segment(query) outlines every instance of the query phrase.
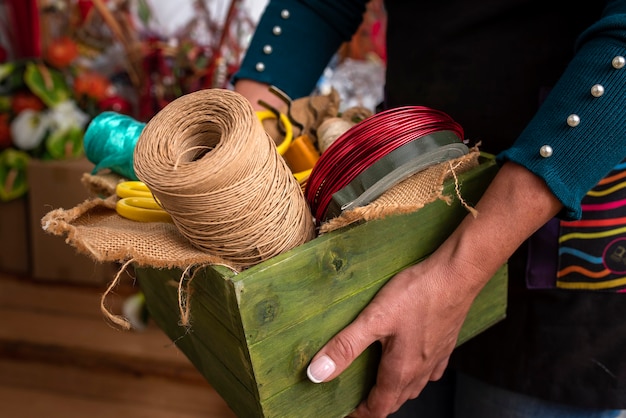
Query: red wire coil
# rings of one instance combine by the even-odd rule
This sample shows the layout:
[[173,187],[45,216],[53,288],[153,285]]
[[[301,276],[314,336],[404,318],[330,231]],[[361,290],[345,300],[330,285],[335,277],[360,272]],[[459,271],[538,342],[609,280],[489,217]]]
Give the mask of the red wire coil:
[[412,141],[436,132],[446,130],[454,132],[462,141],[464,137],[463,127],[442,111],[423,106],[405,106],[387,110],[373,115],[354,126],[339,137],[332,144],[321,156],[313,168],[305,189],[305,197],[318,223],[323,220],[328,206],[332,199],[332,195],[346,186],[361,173],[377,161],[397,148]]

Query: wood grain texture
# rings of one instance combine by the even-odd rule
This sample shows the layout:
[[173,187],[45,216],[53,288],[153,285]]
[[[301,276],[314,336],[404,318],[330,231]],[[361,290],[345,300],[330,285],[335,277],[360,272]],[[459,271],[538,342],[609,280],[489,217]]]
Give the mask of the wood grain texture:
[[[187,358],[153,322],[143,332],[127,332],[114,329],[107,324],[99,308],[100,297],[104,288],[45,283],[0,272],[0,404],[0,416],[15,418],[47,417],[56,418],[108,417],[121,416],[129,418],[147,417],[216,418],[234,418],[235,414]],[[122,286],[112,304],[115,309],[124,296],[139,289]]]
[[[437,200],[412,214],[392,216],[331,232],[238,274],[219,268],[203,267],[191,284],[191,327],[187,330],[179,326],[176,287],[167,284],[180,278],[180,271],[137,269],[137,278],[146,295],[149,310],[159,325],[189,358],[238,415],[248,417],[280,417],[296,415],[303,418],[344,417],[365,396],[372,384],[379,356],[376,345],[369,349],[342,375],[329,383],[314,385],[305,377],[305,369],[311,358],[333,335],[352,321],[389,279],[399,271],[424,259],[440,245],[468,212],[455,197],[452,204]],[[507,268],[503,267],[477,297],[461,332],[459,344],[505,317]],[[470,205],[475,204],[497,171],[494,158],[485,157],[479,166],[459,177],[463,199]],[[454,182],[448,182],[443,192],[454,198]]]

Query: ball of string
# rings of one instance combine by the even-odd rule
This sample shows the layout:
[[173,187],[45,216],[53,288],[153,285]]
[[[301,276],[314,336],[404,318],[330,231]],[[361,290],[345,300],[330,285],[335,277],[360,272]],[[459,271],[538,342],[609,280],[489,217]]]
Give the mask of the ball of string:
[[298,183],[276,150],[274,142],[264,130],[249,102],[238,93],[223,89],[207,89],[188,94],[171,102],[147,123],[137,142],[134,155],[134,169],[137,177],[145,183],[179,230],[195,247],[220,257],[232,265],[245,268],[266,260],[313,238],[315,227],[311,214]]

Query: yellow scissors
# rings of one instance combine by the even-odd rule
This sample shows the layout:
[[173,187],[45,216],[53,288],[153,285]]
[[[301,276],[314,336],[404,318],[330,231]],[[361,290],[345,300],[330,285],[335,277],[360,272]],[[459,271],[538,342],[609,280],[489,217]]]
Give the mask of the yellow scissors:
[[172,222],[171,216],[163,209],[155,199],[147,186],[142,181],[126,181],[119,183],[116,187],[116,193],[119,199],[116,204],[116,211],[119,215],[132,220],[144,222]]
[[[284,128],[285,133],[283,141],[277,145],[277,150],[280,155],[284,155],[287,150],[291,144],[293,137],[293,126],[290,121],[287,115],[281,112],[279,115],[281,123]],[[259,120],[262,122],[268,119],[277,119],[276,113],[268,109],[266,110],[260,110],[255,112]]]
[[[277,145],[277,150],[280,155],[284,157],[289,165],[289,161],[298,160],[300,167],[302,164],[301,162],[303,159],[310,168],[303,169],[293,173],[295,177],[300,184],[304,183],[308,178],[311,172],[313,164],[319,157],[319,155],[313,155],[309,156],[310,153],[302,154],[304,151],[301,144],[304,138],[301,136],[293,140],[293,126],[288,116],[281,112],[279,116],[285,131],[285,136],[282,142]],[[261,122],[267,119],[277,119],[276,113],[268,109],[256,111],[256,115]]]

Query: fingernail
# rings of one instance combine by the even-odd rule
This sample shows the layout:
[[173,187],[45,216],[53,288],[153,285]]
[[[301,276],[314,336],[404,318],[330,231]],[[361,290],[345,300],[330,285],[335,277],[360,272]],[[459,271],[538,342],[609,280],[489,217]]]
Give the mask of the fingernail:
[[307,370],[307,375],[310,380],[314,383],[321,383],[332,374],[335,370],[336,365],[332,359],[325,355],[313,361],[308,367]]

